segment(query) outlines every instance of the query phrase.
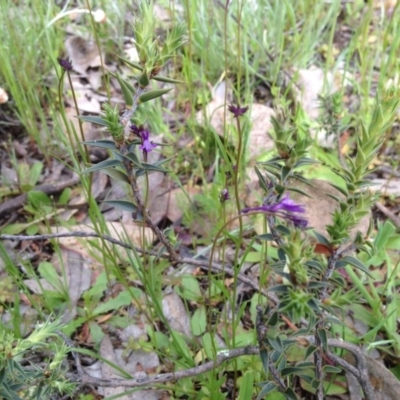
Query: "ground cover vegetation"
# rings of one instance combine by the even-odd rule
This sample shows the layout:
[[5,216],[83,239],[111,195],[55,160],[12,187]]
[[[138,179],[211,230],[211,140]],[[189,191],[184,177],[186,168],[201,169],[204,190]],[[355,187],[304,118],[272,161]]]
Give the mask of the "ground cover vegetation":
[[397,399],[400,390],[399,281],[398,153],[399,65],[400,12],[397,2],[385,1],[246,0],[118,1],[4,1],[0,2],[0,163],[0,397],[8,399],[319,399]]

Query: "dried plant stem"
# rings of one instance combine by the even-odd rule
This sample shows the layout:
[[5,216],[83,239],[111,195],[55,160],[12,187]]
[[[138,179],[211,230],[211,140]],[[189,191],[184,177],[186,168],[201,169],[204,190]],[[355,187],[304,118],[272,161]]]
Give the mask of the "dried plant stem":
[[259,351],[257,346],[248,346],[230,350],[228,349],[221,350],[215,360],[203,364],[196,367],[175,372],[160,374],[142,378],[124,379],[98,379],[85,374],[82,376],[73,375],[68,378],[72,380],[83,384],[100,386],[105,387],[117,387],[121,386],[130,388],[137,387],[147,386],[180,379],[199,375],[212,370],[223,363],[231,359],[246,355],[258,355]]
[[[106,387],[117,387],[121,386],[130,388],[147,386],[194,376],[210,371],[224,362],[237,357],[248,355],[259,355],[259,346],[247,346],[241,348],[221,350],[215,360],[208,362],[196,367],[172,373],[159,374],[143,378],[123,379],[99,379],[89,376],[85,373],[76,375],[68,374],[67,377],[71,380],[82,384]],[[342,348],[352,353],[356,361],[354,366],[343,359],[329,352],[327,354],[333,361],[354,375],[361,385],[366,400],[374,400],[374,391],[370,382],[368,373],[366,360],[360,348],[355,345],[336,339],[328,339],[327,344],[330,347]],[[314,336],[300,336],[295,338],[300,346],[307,346],[310,344],[315,344],[315,340]],[[286,386],[277,372],[277,383],[282,391],[286,390]],[[270,370],[272,374],[274,369]]]
[[[171,258],[169,254],[160,254],[156,251],[149,251],[138,248],[134,248],[132,245],[106,235],[100,235],[96,233],[80,231],[72,231],[74,232],[62,233],[58,233],[38,235],[0,235],[0,240],[16,240],[20,241],[27,240],[33,240],[31,241],[53,239],[67,237],[94,238],[99,238],[124,248],[134,250],[140,254],[155,256],[160,258],[167,259]],[[178,264],[186,264],[196,266],[206,271],[210,269],[219,273],[225,273],[230,276],[235,276],[234,268],[221,266],[220,264],[206,260],[198,260],[191,258],[185,258],[178,256],[175,261]],[[257,282],[240,273],[236,273],[238,280],[248,285],[258,292],[262,294],[275,304],[277,304],[278,300],[274,294],[270,293],[266,290],[260,288]]]

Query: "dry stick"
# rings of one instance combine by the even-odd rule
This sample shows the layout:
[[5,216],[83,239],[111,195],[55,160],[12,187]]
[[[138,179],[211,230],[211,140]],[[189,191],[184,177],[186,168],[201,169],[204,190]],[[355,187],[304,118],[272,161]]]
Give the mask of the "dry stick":
[[122,386],[128,388],[147,386],[154,384],[166,382],[199,375],[212,370],[224,362],[234,358],[246,355],[258,355],[259,351],[257,346],[248,346],[240,348],[220,350],[216,359],[214,360],[190,369],[173,372],[154,375],[147,377],[128,379],[98,379],[85,374],[84,376],[69,376],[70,380],[84,384],[106,387],[118,387]]
[[[323,386],[324,376],[322,359],[323,357],[323,344],[320,337],[318,333],[318,329],[324,329],[323,316],[319,315],[319,320],[317,324],[317,329],[314,336],[315,338],[315,344],[318,348],[314,354],[315,374],[316,378],[319,383],[316,394],[318,400],[324,400],[324,390]],[[339,247],[328,259],[328,265],[326,270],[321,280],[323,282],[328,282],[330,279],[335,269],[337,261],[341,258],[344,254],[354,250],[355,246],[352,242],[352,244]],[[322,303],[328,296],[328,286],[325,286],[321,291],[319,295],[319,299]]]
[[[7,234],[0,235],[0,240],[16,240],[20,241],[27,240],[44,240],[67,237],[96,238],[101,238],[104,240],[127,249],[134,250],[141,254],[145,254],[167,259],[171,259],[169,254],[160,254],[154,251],[148,251],[137,248],[119,240],[106,235],[98,235],[100,234],[81,231],[75,231],[75,232],[34,235],[5,235]],[[236,275],[232,268],[224,267],[214,262],[210,264],[208,260],[197,260],[190,258],[183,258],[179,256],[174,261],[178,264],[187,264],[200,267],[201,269],[206,270],[210,267],[214,271],[228,274],[230,277]],[[278,300],[276,296],[264,289],[262,289],[251,279],[239,273],[238,278],[240,281],[248,285],[265,296],[271,301],[276,304],[278,304]]]
[[[343,359],[328,352],[328,356],[335,362],[354,375],[358,380],[363,390],[365,396],[365,400],[374,400],[375,398],[374,391],[370,381],[367,367],[367,363],[365,357],[360,348],[355,345],[345,342],[339,339],[328,339],[326,344],[330,347],[342,348],[352,353],[355,358],[356,362],[356,369],[349,363]],[[307,336],[296,338],[301,344],[301,340],[306,340],[310,343],[315,345],[315,337],[310,335],[311,336]]]
[[[212,370],[224,362],[234,358],[246,355],[259,355],[259,347],[255,346],[240,347],[242,348],[220,350],[216,359],[196,367],[185,370],[169,373],[159,374],[148,377],[128,379],[99,379],[89,376],[84,373],[83,376],[68,374],[70,380],[84,384],[106,387],[117,387],[121,386],[130,388],[148,386],[154,384],[177,380],[183,378],[195,376]],[[338,339],[328,339],[327,344],[331,347],[335,347],[344,349],[352,353],[356,361],[356,368],[341,358],[333,354],[328,353],[332,360],[354,375],[359,381],[364,393],[366,400],[374,400],[374,391],[368,377],[367,364],[364,356],[360,348],[352,344],[344,342]],[[315,338],[311,335],[307,336],[300,336],[296,338],[299,345],[303,347],[310,344],[315,344]]]
[[394,223],[397,228],[400,228],[400,218],[394,213],[381,203],[380,202],[376,202],[375,205],[378,209],[380,211]]
[[[35,191],[40,191],[46,194],[54,194],[58,193],[68,187],[72,186],[76,184],[80,181],[80,178],[76,173],[72,178],[65,181],[52,183],[46,183],[35,186],[32,190]],[[0,215],[14,211],[23,206],[27,199],[27,194],[25,193],[4,202],[0,206]]]

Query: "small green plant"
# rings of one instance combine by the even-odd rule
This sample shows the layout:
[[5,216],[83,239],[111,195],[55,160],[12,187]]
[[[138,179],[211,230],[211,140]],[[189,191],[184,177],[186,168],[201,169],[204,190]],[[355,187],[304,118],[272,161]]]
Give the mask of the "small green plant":
[[[48,320],[42,324],[38,324],[29,336],[24,339],[15,339],[14,335],[4,331],[0,333],[0,396],[5,399],[16,400],[48,398],[54,395],[72,395],[76,387],[76,385],[68,380],[65,376],[68,366],[66,363],[66,357],[70,350],[62,337],[58,335],[61,325],[59,321],[52,321]],[[40,353],[47,352],[46,361],[43,366],[28,362],[25,362],[25,358],[31,355]]]

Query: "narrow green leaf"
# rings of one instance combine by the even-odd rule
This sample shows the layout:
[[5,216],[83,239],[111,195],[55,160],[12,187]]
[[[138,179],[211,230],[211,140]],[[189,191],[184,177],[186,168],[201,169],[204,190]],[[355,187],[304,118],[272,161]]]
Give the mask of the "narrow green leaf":
[[320,271],[322,270],[322,266],[321,263],[315,260],[309,260],[305,262],[305,265],[309,267],[317,270]]
[[285,182],[285,181],[287,177],[290,173],[291,172],[291,168],[284,166],[283,168],[282,166],[281,173],[281,182]]
[[261,240],[273,241],[274,240],[274,236],[270,233],[265,234],[259,235],[256,237]]
[[326,373],[333,373],[338,374],[342,372],[343,371],[339,368],[334,366],[328,365],[324,365],[323,367],[323,371]]
[[268,192],[268,185],[264,177],[261,173],[257,167],[256,165],[254,168],[254,169],[257,175],[259,182],[260,186],[264,192]]
[[262,349],[261,351],[260,349],[260,356],[263,366],[265,372],[268,373],[269,373],[269,355],[267,350],[266,349]]
[[125,211],[132,212],[136,213],[138,210],[136,206],[132,203],[128,201],[122,200],[106,200],[102,202],[110,205],[118,209]]
[[317,164],[320,162],[311,158],[303,157],[298,160],[298,161],[294,166],[293,168],[297,168],[301,166],[312,164]]
[[342,199],[339,197],[335,195],[329,193],[325,193],[325,194],[333,199],[337,202],[339,203],[342,202]]
[[136,154],[134,152],[130,152],[126,155],[124,155],[124,158],[126,158],[132,162],[136,167],[141,168],[142,166],[142,165]]
[[114,159],[110,159],[112,160],[106,160],[94,165],[91,167],[83,171],[83,173],[88,173],[116,166],[121,166],[123,165],[121,161]]
[[290,231],[288,228],[282,225],[278,225],[274,228],[283,235],[285,236],[290,235],[291,232]]
[[129,291],[125,290],[127,291],[120,292],[117,297],[116,297],[101,304],[94,309],[93,314],[94,315],[98,315],[103,314],[109,311],[114,311],[120,309],[121,307],[130,305],[132,302],[132,297]]
[[94,147],[105,148],[115,150],[116,150],[116,146],[114,141],[110,140],[92,140],[90,141],[85,141],[81,143],[83,144]]
[[155,164],[151,164],[142,162],[141,165],[142,167],[140,168],[146,171],[154,171],[166,173],[169,171],[160,166]]
[[139,64],[128,60],[123,58],[116,54],[115,54],[120,60],[133,68],[139,70],[139,71],[143,71],[143,67]]
[[35,162],[31,167],[29,171],[29,183],[32,187],[35,186],[39,179],[43,168],[43,163],[39,162]]
[[185,83],[185,81],[177,80],[170,78],[159,76],[154,76],[152,79],[163,82],[175,84],[180,83]]
[[253,392],[255,373],[254,371],[246,371],[242,377],[241,380],[239,395],[238,400],[247,400],[252,398]]
[[126,104],[126,108],[132,108],[133,104],[133,94],[131,90],[132,86],[118,73],[114,74],[110,73],[116,77],[118,81],[121,88],[122,94],[124,98],[124,100]]
[[290,187],[286,187],[287,190],[299,193],[307,197],[312,198],[312,196],[306,192],[301,189],[289,186]]
[[344,256],[341,261],[345,262],[359,269],[365,273],[372,278],[373,278],[368,269],[361,261],[351,256]]
[[257,399],[255,400],[260,400],[265,398],[265,396],[271,392],[277,388],[275,387],[277,387],[275,383],[271,381],[272,382],[268,382],[262,389],[257,397]]
[[207,319],[206,310],[204,306],[199,306],[195,311],[191,319],[191,327],[193,335],[198,336],[202,335],[205,331],[207,326]]
[[279,285],[275,285],[268,288],[268,291],[274,293],[287,293],[289,289],[291,286],[289,285],[281,284]]
[[287,367],[282,369],[281,374],[282,377],[287,377],[285,376],[296,374],[296,373],[304,371],[304,369],[309,368],[307,367],[303,367],[296,366],[292,367]]
[[348,190],[347,189],[333,183],[329,182],[330,187],[331,186],[340,192],[345,196],[347,197],[349,194]]
[[286,399],[291,400],[298,400],[298,398],[293,390],[294,389],[288,388],[287,388],[285,392],[283,394],[285,395]]
[[320,337],[321,343],[325,351],[329,350],[328,349],[328,341],[327,334],[325,329],[317,329],[317,332],[319,339]]
[[169,92],[173,88],[169,88],[167,89],[160,89],[150,90],[146,92],[139,96],[139,103],[143,103],[148,101],[159,97]]
[[79,116],[78,118],[83,121],[86,122],[94,123],[95,124],[104,126],[108,126],[108,122],[103,118],[98,116]]
[[123,172],[114,168],[105,168],[107,169],[103,169],[102,172],[111,177],[119,181],[126,183],[130,183],[128,176]]
[[278,335],[275,339],[269,338],[268,339],[269,344],[278,352],[281,353],[283,352],[283,347],[281,338]]
[[331,246],[330,242],[329,241],[326,237],[319,233],[315,231],[314,230],[314,234],[318,241],[320,243],[330,248]]
[[52,201],[50,199],[48,195],[40,191],[32,191],[34,190],[27,192],[27,198],[29,202],[34,208],[38,210],[42,208],[42,207],[46,205],[48,206],[52,205]]

